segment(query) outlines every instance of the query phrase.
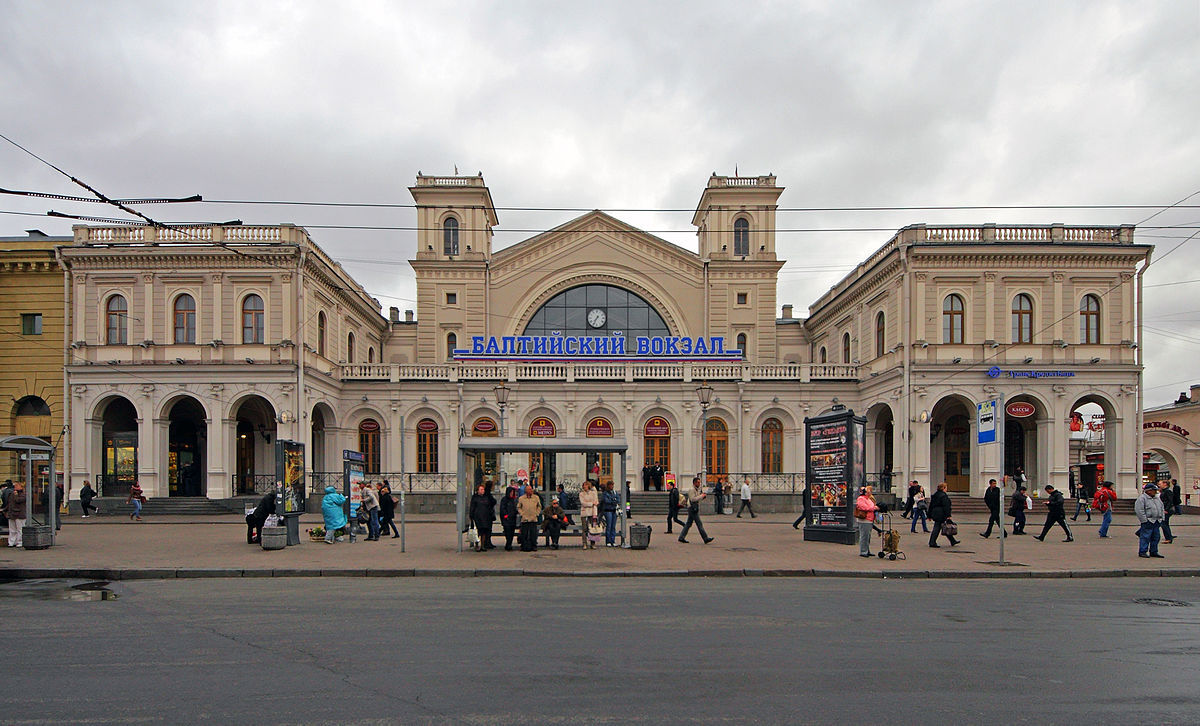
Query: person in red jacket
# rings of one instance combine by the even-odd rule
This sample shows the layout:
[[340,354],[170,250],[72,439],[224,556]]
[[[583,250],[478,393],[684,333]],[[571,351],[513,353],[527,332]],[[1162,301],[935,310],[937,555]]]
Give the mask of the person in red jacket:
[[1104,481],[1097,489],[1093,499],[1092,508],[1102,513],[1102,521],[1099,531],[1100,538],[1108,538],[1108,530],[1112,520],[1112,504],[1118,498],[1111,481]]
[[859,491],[859,495],[855,502],[855,515],[857,526],[860,551],[860,557],[871,557],[870,545],[871,533],[878,507],[874,498],[871,486],[864,486]]

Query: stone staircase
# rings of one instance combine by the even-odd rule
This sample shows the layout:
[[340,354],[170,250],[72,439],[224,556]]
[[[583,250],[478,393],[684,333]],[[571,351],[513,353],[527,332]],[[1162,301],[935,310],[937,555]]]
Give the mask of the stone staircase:
[[[258,497],[243,497],[227,499],[210,499],[203,497],[161,497],[151,499],[143,505],[143,516],[187,515],[192,516],[205,516],[237,514],[244,514],[245,501],[253,504],[257,502]],[[132,505],[126,503],[124,497],[99,497],[92,502],[99,507],[101,516],[119,515],[128,517],[132,510]],[[71,515],[79,514],[78,502],[71,502]]]

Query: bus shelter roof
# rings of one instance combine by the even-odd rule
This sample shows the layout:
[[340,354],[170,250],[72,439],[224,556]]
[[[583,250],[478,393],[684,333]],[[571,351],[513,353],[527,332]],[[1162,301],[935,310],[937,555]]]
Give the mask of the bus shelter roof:
[[511,437],[462,437],[459,441],[459,449],[466,453],[511,453],[534,452],[577,453],[599,453],[610,452],[625,453],[629,446],[624,438],[568,438],[546,437],[539,438]]
[[17,450],[51,452],[55,452],[55,447],[51,444],[38,437],[23,435],[7,436],[0,440],[0,450]]

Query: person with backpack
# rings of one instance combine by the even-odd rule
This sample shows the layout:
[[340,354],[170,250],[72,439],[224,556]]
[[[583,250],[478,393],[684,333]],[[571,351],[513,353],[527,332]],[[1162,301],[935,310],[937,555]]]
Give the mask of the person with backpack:
[[1108,538],[1108,530],[1112,520],[1112,504],[1116,501],[1117,497],[1115,490],[1113,488],[1113,483],[1109,481],[1103,481],[1098,488],[1092,501],[1092,508],[1101,513],[1102,519],[1101,525],[1099,529],[1099,536],[1102,538]]
[[1010,506],[1009,514],[1013,517],[1013,535],[1022,535],[1026,534],[1025,530],[1026,522],[1026,511],[1030,502],[1027,496],[1026,489],[1023,485],[1018,484]]

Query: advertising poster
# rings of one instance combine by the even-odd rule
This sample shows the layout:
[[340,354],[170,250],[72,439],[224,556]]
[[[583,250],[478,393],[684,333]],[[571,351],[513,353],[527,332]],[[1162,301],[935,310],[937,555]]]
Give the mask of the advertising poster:
[[805,539],[850,544],[855,543],[857,538],[853,517],[853,505],[858,489],[865,480],[865,418],[854,416],[852,411],[841,409],[819,417],[806,419],[805,448],[808,517],[805,527]]
[[356,517],[358,508],[361,503],[362,486],[365,480],[365,458],[362,453],[349,450],[343,450],[344,477],[343,494],[347,499],[348,516],[352,523]]
[[301,442],[279,439],[277,443],[276,451],[277,471],[276,477],[283,485],[284,513],[300,512],[304,510],[305,489],[304,460],[304,446]]

